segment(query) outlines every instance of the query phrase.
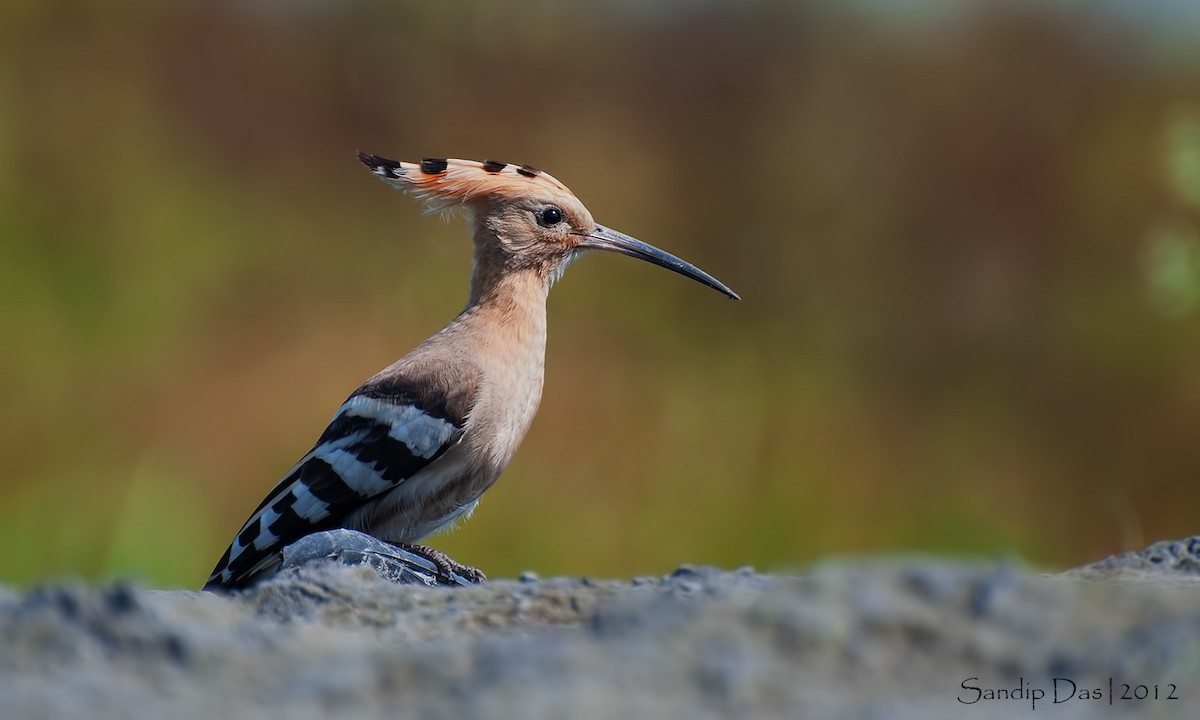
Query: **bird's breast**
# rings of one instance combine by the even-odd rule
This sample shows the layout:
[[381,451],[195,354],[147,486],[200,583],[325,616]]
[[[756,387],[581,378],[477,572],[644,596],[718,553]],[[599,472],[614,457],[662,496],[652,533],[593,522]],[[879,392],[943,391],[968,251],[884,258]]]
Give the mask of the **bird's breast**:
[[532,332],[495,349],[479,400],[471,414],[465,440],[473,440],[479,457],[485,461],[487,475],[498,475],[508,465],[526,434],[539,406],[543,387],[545,342],[544,324],[538,332]]

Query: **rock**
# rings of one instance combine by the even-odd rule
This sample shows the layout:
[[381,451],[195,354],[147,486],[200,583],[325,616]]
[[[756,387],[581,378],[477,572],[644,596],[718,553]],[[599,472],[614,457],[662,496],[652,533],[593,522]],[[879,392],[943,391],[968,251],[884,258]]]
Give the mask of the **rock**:
[[[1200,690],[1200,598],[1188,540],[1164,550],[1160,544],[1098,572],[1085,569],[1043,576],[1014,564],[978,565],[929,559],[878,559],[821,564],[796,577],[687,566],[665,576],[625,581],[527,578],[456,588],[393,584],[369,564],[302,563],[249,590],[233,594],[151,590],[116,584],[95,588],[61,583],[19,592],[0,588],[0,718],[422,717],[427,718],[558,717],[653,717],[986,718],[1035,717],[1045,709],[1058,719],[1120,716],[1181,717],[1190,713]],[[1112,568],[1133,564],[1139,582],[1111,582]],[[1074,683],[1072,699],[1052,704],[1056,677],[1061,700]]]
[[336,529],[308,535],[284,548],[281,572],[288,573],[315,562],[333,560],[344,565],[368,565],[383,578],[395,584],[418,584],[426,586],[463,586],[472,584],[469,580],[456,573],[443,574],[431,560],[360,532],[346,529]]
[[1091,578],[1118,578],[1131,579],[1148,576],[1164,579],[1175,577],[1188,577],[1200,579],[1200,536],[1193,536],[1182,540],[1158,542],[1140,551],[1122,554],[1067,572],[1069,576],[1082,579]]

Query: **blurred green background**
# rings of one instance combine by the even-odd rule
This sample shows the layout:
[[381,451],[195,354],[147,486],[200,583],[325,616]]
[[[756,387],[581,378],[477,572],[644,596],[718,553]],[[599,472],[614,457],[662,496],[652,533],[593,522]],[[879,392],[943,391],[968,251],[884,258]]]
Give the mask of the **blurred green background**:
[[987,556],[1018,554],[1041,566],[1066,565],[1200,530],[1200,7],[1194,2],[727,2],[491,3],[300,0],[177,3],[9,0],[0,5],[0,561],[0,581],[21,584],[52,575],[131,576],[163,586],[198,586],[252,508],[315,439],[347,393],[450,319],[465,303],[470,247],[462,224],[422,216],[416,203],[378,182],[353,158],[356,148],[403,159],[446,156],[526,162],[556,174],[607,224],[690,259],[744,294],[739,304],[661,270],[617,256],[588,257],[552,293],[546,390],[539,416],[517,459],[468,523],[433,544],[499,578],[524,570],[599,576],[665,572],[683,562],[782,568],[841,553],[922,551]]

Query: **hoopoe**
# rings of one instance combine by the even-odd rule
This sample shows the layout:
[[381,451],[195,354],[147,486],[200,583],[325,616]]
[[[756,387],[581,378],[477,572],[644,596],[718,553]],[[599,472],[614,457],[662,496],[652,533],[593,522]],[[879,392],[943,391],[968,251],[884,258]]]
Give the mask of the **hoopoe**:
[[349,396],[315,444],[265,498],[233,539],[205,585],[205,589],[242,587],[278,569],[284,547],[309,534],[335,528],[355,529],[427,557],[441,569],[480,582],[484,575],[418,543],[471,514],[482,495],[506,468],[531,423],[542,394],[548,291],[572,261],[588,250],[612,251],[660,265],[739,300],[729,287],[684,260],[595,222],[580,200],[557,179],[528,165],[427,158],[418,164],[401,162],[359,152],[359,158],[376,176],[423,201],[429,211],[464,210],[472,233],[474,254],[468,305],[453,321],[399,360],[370,378]]

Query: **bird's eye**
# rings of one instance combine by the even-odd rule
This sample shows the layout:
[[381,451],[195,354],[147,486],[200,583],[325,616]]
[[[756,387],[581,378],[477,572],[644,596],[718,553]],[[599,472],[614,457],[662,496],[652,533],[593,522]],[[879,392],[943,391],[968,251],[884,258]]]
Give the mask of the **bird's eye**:
[[559,224],[563,219],[562,213],[558,208],[552,207],[548,207],[536,213],[537,220],[539,224],[545,227],[549,227]]

